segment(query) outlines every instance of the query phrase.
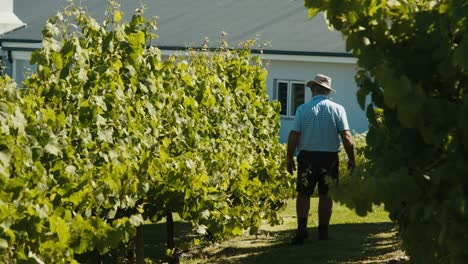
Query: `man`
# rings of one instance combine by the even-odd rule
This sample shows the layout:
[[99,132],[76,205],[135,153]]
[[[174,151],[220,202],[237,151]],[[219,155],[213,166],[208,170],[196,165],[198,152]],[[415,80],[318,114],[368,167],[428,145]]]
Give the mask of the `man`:
[[319,200],[318,211],[319,224],[318,229],[318,240],[328,240],[328,227],[332,212],[332,200],[328,193],[329,188],[325,179],[328,174],[337,184],[339,163],[338,154],[341,138],[348,157],[348,167],[351,171],[355,166],[354,147],[344,107],[330,100],[329,95],[331,91],[336,92],[331,86],[331,78],[321,74],[317,74],[314,80],[309,81],[306,86],[311,88],[313,99],[297,108],[295,119],[295,124],[289,135],[287,150],[287,171],[292,174],[296,167],[293,157],[295,149],[299,151],[297,158],[298,165],[297,186],[298,195],[296,202],[296,210],[298,222],[298,228],[291,244],[303,244],[304,239],[308,237],[307,224],[310,205],[310,197],[313,193],[316,185],[318,185]]

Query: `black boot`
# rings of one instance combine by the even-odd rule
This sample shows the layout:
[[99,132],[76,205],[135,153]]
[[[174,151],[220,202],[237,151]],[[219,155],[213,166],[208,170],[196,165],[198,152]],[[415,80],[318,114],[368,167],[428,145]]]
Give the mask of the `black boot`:
[[307,218],[305,217],[299,217],[298,220],[298,228],[296,234],[293,238],[291,242],[291,244],[296,245],[302,245],[304,241],[308,236],[307,225]]
[[318,239],[321,240],[329,240],[330,238],[328,234],[328,225],[319,225],[318,228]]

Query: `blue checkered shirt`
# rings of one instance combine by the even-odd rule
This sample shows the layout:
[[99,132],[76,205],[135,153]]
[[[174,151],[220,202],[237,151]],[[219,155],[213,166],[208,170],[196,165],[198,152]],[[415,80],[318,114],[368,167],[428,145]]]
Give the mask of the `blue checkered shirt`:
[[297,108],[295,118],[294,131],[300,132],[300,136],[297,150],[333,152],[337,152],[340,146],[339,131],[349,130],[349,127],[346,114],[344,107],[328,99],[328,97],[324,95],[318,95],[313,97],[311,101],[302,105]]

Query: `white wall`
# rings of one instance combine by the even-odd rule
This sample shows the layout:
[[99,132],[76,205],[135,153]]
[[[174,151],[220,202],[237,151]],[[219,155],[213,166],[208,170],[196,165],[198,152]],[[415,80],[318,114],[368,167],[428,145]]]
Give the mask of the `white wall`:
[[[332,87],[338,92],[331,95],[332,100],[344,106],[346,110],[349,123],[351,130],[360,133],[367,131],[368,127],[367,119],[364,111],[359,106],[356,98],[357,86],[354,79],[357,67],[355,63],[336,63],[305,61],[297,61],[271,60],[263,62],[267,63],[268,74],[267,85],[267,92],[273,100],[274,88],[274,79],[298,80],[306,82],[314,78],[317,73],[322,73],[332,78]],[[281,118],[281,126],[279,135],[281,142],[286,142],[289,132],[292,127],[294,120],[293,118]],[[310,89],[306,87],[306,93],[305,100],[308,101],[311,97]]]

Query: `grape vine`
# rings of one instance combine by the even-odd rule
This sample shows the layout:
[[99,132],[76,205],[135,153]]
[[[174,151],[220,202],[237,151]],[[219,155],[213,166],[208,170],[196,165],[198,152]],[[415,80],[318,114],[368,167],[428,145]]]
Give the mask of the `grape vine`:
[[325,0],[313,1],[305,0],[311,16],[326,10],[327,21],[336,29],[342,32],[348,49],[357,58],[360,69],[355,77],[358,85],[357,100],[367,114],[370,126],[366,138],[364,165],[349,182],[352,191],[340,198],[363,214],[370,210],[372,203],[383,203],[398,225],[405,249],[414,263],[465,263],[468,256],[465,243],[468,239],[468,184],[467,177],[468,167],[466,161],[468,157],[468,98],[467,94],[468,38],[466,32],[467,26],[468,2],[464,0],[427,1],[423,0],[403,1],[331,1]]
[[272,224],[280,223],[278,213],[290,195],[292,178],[284,171],[284,148],[279,142],[279,105],[267,98],[265,82],[267,73],[259,58],[251,54],[250,49],[255,42],[248,41],[233,49],[223,44],[217,51],[188,51],[187,56],[163,58],[157,46],[156,20],[146,20],[143,9],[137,9],[128,23],[121,21],[123,14],[115,1],[109,1],[107,16],[101,24],[88,15],[83,8],[73,4],[47,21],[43,31],[42,48],[32,53],[31,63],[37,65],[37,72],[24,81],[24,87],[19,91],[8,77],[0,79],[0,173],[0,252],[4,262],[29,261],[40,263],[78,263],[76,257],[89,253],[104,255],[117,248],[130,247],[138,226],[160,220],[171,212],[192,223],[195,231],[218,238],[242,234],[246,229],[255,234],[263,219]]

